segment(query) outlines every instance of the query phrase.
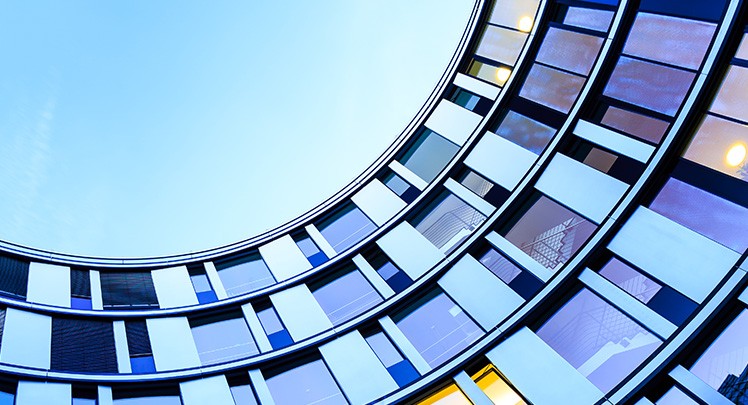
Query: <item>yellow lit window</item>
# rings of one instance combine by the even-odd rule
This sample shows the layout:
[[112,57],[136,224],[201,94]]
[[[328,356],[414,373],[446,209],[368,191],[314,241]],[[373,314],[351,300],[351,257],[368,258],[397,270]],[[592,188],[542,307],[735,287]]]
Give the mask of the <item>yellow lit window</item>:
[[495,405],[523,405],[527,403],[499,376],[498,372],[494,366],[490,364],[471,376],[478,386],[491,400]]
[[431,395],[423,400],[416,403],[416,405],[472,405],[472,404],[457,386],[456,384],[452,384]]

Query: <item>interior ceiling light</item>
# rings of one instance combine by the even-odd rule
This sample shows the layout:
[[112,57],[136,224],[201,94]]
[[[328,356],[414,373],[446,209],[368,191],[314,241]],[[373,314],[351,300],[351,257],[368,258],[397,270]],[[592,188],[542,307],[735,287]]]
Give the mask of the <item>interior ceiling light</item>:
[[528,16],[524,16],[519,20],[518,29],[523,32],[528,32],[532,29],[533,25],[533,20],[532,18]]
[[734,145],[729,148],[726,154],[725,159],[728,165],[732,167],[736,167],[740,165],[745,161],[748,151],[745,145],[740,143]]
[[505,67],[501,67],[497,69],[496,73],[496,77],[499,83],[503,85],[508,79],[511,73],[510,69]]

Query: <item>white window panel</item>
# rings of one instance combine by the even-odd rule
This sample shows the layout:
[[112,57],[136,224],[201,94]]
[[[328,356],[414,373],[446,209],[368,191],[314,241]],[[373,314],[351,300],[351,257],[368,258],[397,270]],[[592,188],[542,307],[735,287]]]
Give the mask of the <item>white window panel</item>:
[[486,177],[490,180],[508,190],[513,190],[527,172],[534,164],[538,156],[528,150],[493,133],[486,132],[465,160],[465,164]]
[[0,361],[11,364],[46,369],[50,369],[51,343],[51,330],[52,318],[44,315],[7,308],[3,328],[2,345],[0,345]]
[[426,122],[425,126],[440,135],[459,146],[463,145],[481,121],[483,117],[477,114],[447,100],[442,100],[434,110]]
[[376,225],[380,226],[385,223],[406,206],[405,202],[382,183],[378,179],[374,179],[365,186],[351,198],[355,205],[359,207]]
[[260,247],[259,251],[267,266],[278,282],[284,281],[308,270],[313,267],[301,251],[290,235],[286,235]]
[[28,404],[61,405],[70,405],[72,401],[72,392],[70,384],[43,382],[23,381],[19,381],[17,391],[16,404]]
[[27,298],[28,302],[34,302],[49,305],[69,308],[71,304],[71,293],[70,270],[68,267],[46,264],[31,262],[29,268]]
[[180,388],[182,400],[184,405],[202,405],[206,404],[217,405],[234,405],[234,400],[230,388],[224,375],[219,375],[211,377],[195,380],[180,383]]
[[441,260],[444,256],[433,244],[407,222],[402,222],[382,237],[376,242],[389,258],[413,280],[418,278],[434,265]]
[[299,341],[324,331],[332,328],[332,324],[325,313],[317,302],[307,286],[302,284],[291,288],[286,289],[278,293],[271,295],[270,298],[276,311],[283,322],[294,341]]
[[181,266],[177,267],[157,270],[151,272],[156,293],[160,308],[170,308],[197,305],[198,301],[188,272],[186,266]]
[[155,364],[157,371],[162,371],[197,367],[201,365],[199,357],[192,335],[188,320],[184,317],[174,317],[172,318],[166,318],[146,319],[147,326]]

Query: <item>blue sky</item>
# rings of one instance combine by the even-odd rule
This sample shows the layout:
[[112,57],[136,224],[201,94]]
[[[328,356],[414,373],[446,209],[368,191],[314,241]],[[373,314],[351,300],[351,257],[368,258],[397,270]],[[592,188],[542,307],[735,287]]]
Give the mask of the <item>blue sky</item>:
[[0,51],[4,56],[0,76],[0,239],[59,252],[99,256],[153,256],[201,250],[241,240],[290,220],[317,205],[353,179],[385,150],[424,102],[443,71],[469,18],[471,0],[437,2],[424,0],[360,2],[344,1],[308,2],[161,0],[157,1],[27,0],[0,4]]

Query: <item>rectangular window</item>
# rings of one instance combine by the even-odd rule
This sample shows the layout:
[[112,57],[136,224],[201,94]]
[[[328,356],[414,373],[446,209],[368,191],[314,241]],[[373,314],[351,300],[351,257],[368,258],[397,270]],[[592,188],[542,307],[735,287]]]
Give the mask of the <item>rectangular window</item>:
[[513,111],[509,111],[494,131],[499,136],[508,140],[537,155],[540,155],[557,131],[553,128]]
[[470,75],[503,87],[511,74],[512,70],[510,66],[501,65],[497,61],[495,65],[475,60],[471,62],[471,63],[468,73]]
[[235,404],[238,405],[257,405],[257,401],[252,389],[249,376],[248,376],[247,372],[242,372],[235,374],[230,374],[226,376],[227,381]]
[[601,32],[607,32],[614,15],[614,11],[577,7],[569,7],[566,12],[563,22],[566,25],[574,26]]
[[613,151],[602,148],[586,140],[580,138],[576,138],[565,147],[562,153],[580,162],[627,184],[633,184],[638,180],[645,167],[643,163]]
[[121,386],[112,388],[113,405],[181,405],[180,391],[178,386],[157,387],[149,389],[142,389],[142,387],[134,387]]
[[322,360],[318,359],[281,372],[271,376],[266,376],[266,384],[276,405],[319,404],[348,404],[340,389]]
[[333,325],[338,325],[350,319],[383,301],[382,298],[358,270],[351,270],[344,274],[335,276],[332,280],[327,279],[309,286],[314,297],[327,315]]
[[92,308],[91,288],[90,281],[90,274],[88,270],[84,270],[72,268],[70,271],[71,281],[71,308],[78,309],[91,310]]
[[416,402],[416,405],[472,405],[472,403],[459,388],[456,384],[453,383],[444,388],[440,389],[434,393],[427,396],[426,398]]
[[156,371],[149,337],[145,320],[126,320],[125,324],[128,348],[130,359],[131,369],[133,373],[152,373]]
[[537,194],[515,217],[516,221],[504,235],[507,240],[518,247],[536,261],[545,267],[555,271],[568,261],[579,248],[585,243],[596,228],[594,224],[563,206],[542,195]]
[[475,55],[482,57],[510,66],[514,66],[527,38],[527,34],[513,30],[501,27],[487,25],[478,44]]
[[363,239],[374,231],[377,227],[361,210],[352,203],[348,202],[340,208],[330,217],[315,225],[322,235],[330,244],[337,254],[347,249]]
[[216,294],[212,287],[208,277],[204,269],[204,265],[201,263],[187,265],[189,275],[199,303],[203,304],[217,301],[218,299]]
[[62,318],[54,317],[52,321],[51,344],[51,369],[59,371],[98,373],[117,373],[118,369],[114,341],[113,327],[111,322],[95,320]]
[[543,282],[536,277],[531,273],[519,267],[495,249],[486,245],[477,256],[480,263],[493,273],[519,295],[525,299],[529,299],[542,288]]
[[478,227],[485,221],[486,216],[454,195],[448,192],[444,192],[419,212],[410,222],[421,234],[443,252],[447,255],[472,233]]
[[267,266],[259,253],[255,252],[241,256],[214,261],[214,263],[220,278],[228,295],[232,297],[258,290],[275,283],[275,280],[271,274]]
[[480,337],[484,333],[470,317],[445,294],[436,290],[419,300],[404,311],[394,316],[393,320],[406,337],[414,346],[431,367],[437,367],[456,355]]
[[310,263],[311,265],[315,267],[324,263],[329,260],[326,254],[319,249],[319,248],[306,232],[301,232],[293,237],[294,241]]
[[746,155],[748,148],[748,125],[707,114],[701,123],[683,156],[692,161],[744,181],[748,181],[748,165],[746,165]]
[[364,338],[366,341],[393,378],[400,387],[404,386],[415,380],[419,377],[419,373],[408,360],[404,358],[398,350],[384,333],[380,331]]
[[439,174],[459,150],[458,146],[440,135],[428,129],[422,129],[414,142],[397,160],[426,182],[429,183]]
[[601,120],[602,124],[656,145],[660,142],[670,125],[668,122],[640,114],[615,107],[609,106],[605,112]]
[[363,255],[365,259],[395,292],[397,293],[402,291],[413,283],[413,280],[403,271],[395,265],[377,245],[374,245],[367,250]]
[[644,274],[614,257],[600,269],[599,274],[676,325],[681,325],[696,309],[698,305],[677,291],[650,278]]
[[535,102],[563,113],[568,113],[576,100],[586,80],[584,77],[578,76],[536,63],[533,66],[527,76],[520,92],[520,96],[524,98]]
[[[73,385],[71,389],[72,395],[72,405],[97,405],[97,400],[98,394],[96,386],[91,386]],[[4,404],[1,400],[0,404]]]
[[238,311],[230,311],[222,314],[190,319],[192,333],[202,365],[207,365],[223,363],[233,360],[247,358],[260,352],[250,332],[242,313]]
[[158,301],[150,272],[136,271],[119,272],[111,271],[101,271],[100,276],[103,304],[104,309],[131,310],[153,308],[158,308]]
[[272,346],[276,350],[287,346],[293,343],[293,340],[276,311],[269,300],[253,304],[254,309],[261,324]]
[[610,391],[643,362],[662,342],[661,340],[589,290],[583,289],[572,298],[543,324],[537,332],[539,337],[604,393]]
[[2,382],[0,385],[0,405],[15,405],[15,395],[17,388],[15,383],[7,382]]
[[596,36],[580,33],[556,27],[550,27],[543,41],[535,61],[574,73],[585,76],[589,74],[596,60],[601,47],[603,43],[603,38]]
[[497,370],[491,363],[471,375],[472,379],[476,384],[494,404],[519,405],[525,405],[526,403],[521,396],[504,381],[499,374]]
[[416,197],[420,194],[420,190],[410,184],[393,172],[391,171],[381,178],[382,183],[386,185],[389,189],[399,196],[402,200],[408,204],[415,200]]
[[741,386],[745,387],[745,382],[748,377],[748,339],[746,339],[746,331],[748,331],[748,310],[743,310],[713,342],[689,370],[703,381],[734,402],[745,399],[745,389],[740,389]]
[[0,294],[8,295],[14,298],[18,298],[25,299],[27,292],[28,276],[30,263],[5,256],[0,256]]

